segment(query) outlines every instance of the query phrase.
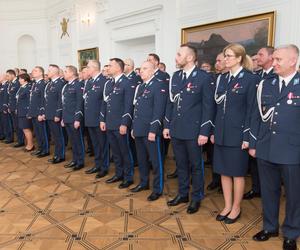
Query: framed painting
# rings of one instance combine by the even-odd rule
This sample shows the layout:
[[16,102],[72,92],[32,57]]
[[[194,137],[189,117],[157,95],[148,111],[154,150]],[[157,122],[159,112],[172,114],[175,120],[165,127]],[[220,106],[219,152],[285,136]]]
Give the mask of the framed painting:
[[198,63],[200,64],[204,61],[208,62],[213,65],[216,57],[218,53],[222,52],[223,48],[230,43],[239,43],[243,45],[250,56],[257,53],[258,49],[264,46],[274,46],[274,41],[275,23],[276,11],[271,11],[273,12],[264,13],[217,22],[208,24],[185,28],[182,29],[181,40],[182,43],[190,43],[198,49]]
[[96,48],[90,48],[86,49],[78,50],[78,60],[79,70],[82,70],[87,65],[88,61],[93,59],[95,60],[99,60],[99,51],[98,47],[94,47]]

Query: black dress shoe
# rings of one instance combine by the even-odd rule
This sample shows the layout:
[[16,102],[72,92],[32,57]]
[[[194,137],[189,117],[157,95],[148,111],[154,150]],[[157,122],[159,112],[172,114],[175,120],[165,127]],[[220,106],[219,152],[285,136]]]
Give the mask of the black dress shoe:
[[150,195],[150,196],[147,197],[147,200],[150,201],[154,201],[158,199],[159,199],[159,197],[163,194],[159,193],[152,192]]
[[13,143],[13,140],[5,140],[5,144],[9,144]]
[[86,174],[91,174],[99,172],[99,169],[101,169],[97,167],[93,167],[85,171]]
[[32,156],[36,156],[42,153],[42,151],[41,150],[37,150],[31,153]]
[[167,175],[167,178],[170,179],[174,179],[178,177],[177,170],[176,170],[172,173]]
[[134,181],[124,181],[118,186],[120,190],[121,189],[127,188],[134,183],[132,182]]
[[176,206],[182,203],[187,203],[189,201],[189,197],[187,195],[186,197],[182,197],[179,195],[178,194],[175,198],[167,202],[167,205],[172,206]]
[[41,153],[37,155],[37,158],[42,158],[50,155],[50,153]]
[[130,191],[135,193],[138,192],[145,190],[148,190],[149,188],[148,184],[147,186],[143,186],[139,184],[140,185],[138,185],[135,187],[131,189],[130,190]]
[[57,157],[55,155],[54,157],[47,160],[47,162],[52,163],[53,163],[53,162]]
[[0,141],[5,139],[5,137],[0,137]]
[[81,165],[77,165],[73,167],[73,171],[77,171],[83,168],[84,168],[84,164],[79,164]]
[[92,152],[88,153],[88,155],[89,157],[93,157],[94,156],[94,152]]
[[57,158],[53,159],[54,160],[50,163],[54,164],[57,164],[65,161],[65,159],[63,158]]
[[285,237],[284,239],[283,246],[283,250],[297,250],[297,245],[296,240],[292,239],[289,239]]
[[72,161],[64,165],[65,168],[71,168],[77,165],[76,164],[76,163]]
[[105,182],[109,184],[112,183],[118,182],[123,180],[123,177],[119,177],[115,175],[114,176],[106,180]]
[[25,146],[25,144],[23,143],[18,143],[12,146],[15,148],[17,148]]
[[243,199],[246,200],[250,200],[256,197],[261,197],[261,194],[257,192],[255,192],[252,190],[249,191],[243,195]]
[[269,240],[270,237],[278,237],[279,234],[278,231],[274,231],[272,232],[265,230],[263,230],[259,232],[252,237],[254,241],[265,241]]
[[226,218],[224,221],[225,224],[232,224],[236,222],[240,217],[241,215],[241,210],[240,212],[235,218],[231,218],[227,217]]
[[187,213],[190,214],[196,213],[199,209],[201,202],[199,201],[191,201],[187,209]]
[[219,187],[220,187],[220,183],[216,182],[213,182],[213,181],[207,186],[207,190],[211,191]]
[[216,217],[216,220],[219,221],[224,221],[230,213],[232,211],[229,212],[225,215],[218,214]]
[[94,177],[98,179],[101,178],[105,177],[108,173],[108,171],[104,170],[100,170],[99,174],[98,172],[97,175]]

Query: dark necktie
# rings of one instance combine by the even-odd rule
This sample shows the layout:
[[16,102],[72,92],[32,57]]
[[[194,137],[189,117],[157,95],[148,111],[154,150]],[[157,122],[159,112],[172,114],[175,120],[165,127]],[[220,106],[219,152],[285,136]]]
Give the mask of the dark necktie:
[[280,92],[282,93],[286,87],[286,84],[284,80],[282,80],[281,91]]
[[262,77],[264,80],[267,75],[267,72],[263,71]]
[[184,85],[186,83],[187,79],[187,77],[186,72],[183,72],[182,85]]
[[232,74],[228,82],[229,83],[231,83],[233,81],[234,77]]

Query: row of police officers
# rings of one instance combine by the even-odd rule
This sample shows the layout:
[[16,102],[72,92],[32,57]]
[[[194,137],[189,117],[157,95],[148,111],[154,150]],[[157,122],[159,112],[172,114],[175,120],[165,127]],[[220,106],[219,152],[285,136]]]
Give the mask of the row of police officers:
[[[99,61],[90,60],[86,69],[90,78],[80,82],[77,77],[77,69],[73,66],[66,66],[63,81],[59,76],[59,67],[51,64],[48,71],[51,81],[46,85],[42,78],[43,72],[42,67],[35,67],[32,73],[35,80],[31,85],[27,77],[20,75],[22,86],[14,88],[18,83],[16,78],[1,86],[1,120],[7,113],[16,128],[25,128],[18,123],[24,123],[24,118],[31,121],[37,139],[38,149],[32,153],[40,157],[49,155],[47,124],[54,140],[55,148],[54,157],[48,160],[54,164],[65,160],[64,128],[72,145],[72,160],[64,167],[78,170],[84,167],[84,144],[82,134],[83,127],[88,128],[95,157],[95,165],[85,173],[97,173],[98,179],[107,175],[109,163],[109,146],[113,155],[115,166],[115,174],[105,182],[110,183],[121,182],[118,188],[127,188],[133,184],[134,166],[131,138],[134,138],[140,181],[131,191],[136,192],[149,189],[149,174],[152,167],[152,193],[146,198],[150,201],[156,200],[163,194],[164,182],[164,141],[171,140],[178,174],[178,195],[173,199],[168,201],[168,206],[176,206],[182,203],[188,203],[187,213],[191,214],[197,212],[204,197],[204,172],[201,147],[210,141],[214,144],[214,171],[221,175],[221,179],[225,204],[223,210],[217,215],[216,220],[229,224],[235,223],[241,216],[241,207],[249,156],[257,157],[263,208],[263,229],[252,238],[257,241],[264,241],[272,237],[278,236],[279,227],[278,223],[281,188],[281,180],[284,184],[286,196],[286,214],[282,229],[284,237],[283,249],[297,249],[296,241],[300,233],[300,197],[298,193],[300,172],[300,134],[297,127],[300,122],[300,76],[296,69],[299,51],[295,45],[288,45],[277,48],[273,55],[273,74],[261,76],[250,71],[250,62],[244,47],[238,44],[230,44],[224,48],[223,53],[228,72],[220,75],[216,79],[196,66],[197,50],[189,44],[182,44],[176,55],[176,64],[179,70],[174,73],[170,82],[168,75],[158,69],[159,57],[155,54],[149,54],[148,59],[141,65],[139,78],[134,72],[123,72],[133,62],[114,58],[110,59],[108,66],[108,78],[101,73]],[[16,93],[15,102],[11,102],[13,89]],[[27,94],[20,98],[21,87]],[[8,132],[6,140],[11,140]],[[14,119],[19,115],[22,119]]]

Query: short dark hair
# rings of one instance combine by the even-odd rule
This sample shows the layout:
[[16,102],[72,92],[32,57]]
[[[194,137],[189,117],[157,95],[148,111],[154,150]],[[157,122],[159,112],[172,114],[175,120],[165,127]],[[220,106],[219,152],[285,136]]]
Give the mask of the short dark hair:
[[21,68],[20,71],[22,71],[26,73],[27,73],[27,69],[23,68]]
[[268,55],[272,55],[273,54],[275,49],[274,48],[273,46],[263,46],[265,47],[261,47],[267,50],[268,54]]
[[196,47],[195,47],[189,43],[184,43],[186,44],[183,44],[179,47],[186,47],[190,49],[194,55],[195,59],[194,59],[196,63],[197,59],[197,55],[198,53]]
[[53,67],[57,69],[58,70],[59,70],[59,66],[55,64],[49,64],[49,67]]
[[151,54],[148,54],[148,56],[152,56],[159,64],[160,62],[160,58],[157,54],[153,53],[149,53]]
[[43,77],[44,75],[44,68],[41,66],[35,66],[35,68],[39,69],[42,73]]
[[8,72],[8,74],[16,76],[16,72],[14,70],[10,69],[6,71],[7,74]]
[[25,73],[19,75],[19,79],[23,79],[24,81],[29,82],[31,81],[29,74]]
[[122,59],[118,58],[111,58],[110,61],[115,61],[120,67],[122,71],[124,71],[125,65],[124,61]]
[[162,62],[158,63],[164,67],[164,69],[166,69],[166,64]]
[[71,72],[72,72],[73,76],[78,77],[78,72],[76,67],[72,65],[67,65],[66,68],[67,69]]

